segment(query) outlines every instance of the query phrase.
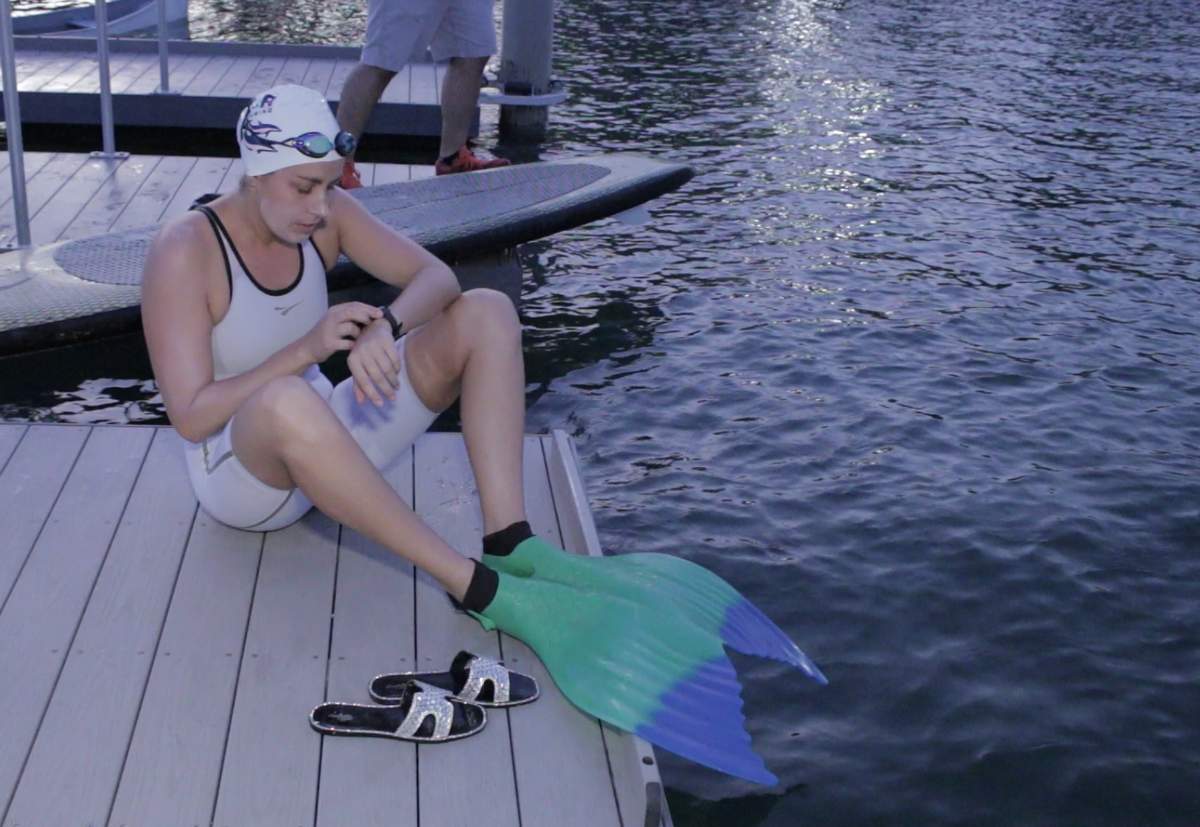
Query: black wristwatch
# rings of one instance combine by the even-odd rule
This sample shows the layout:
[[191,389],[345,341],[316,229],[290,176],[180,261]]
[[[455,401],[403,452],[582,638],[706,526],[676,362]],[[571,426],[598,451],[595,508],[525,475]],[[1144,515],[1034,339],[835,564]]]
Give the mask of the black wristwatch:
[[403,325],[395,317],[389,305],[382,305],[380,308],[382,312],[382,316],[390,325],[393,338],[397,340],[401,337]]

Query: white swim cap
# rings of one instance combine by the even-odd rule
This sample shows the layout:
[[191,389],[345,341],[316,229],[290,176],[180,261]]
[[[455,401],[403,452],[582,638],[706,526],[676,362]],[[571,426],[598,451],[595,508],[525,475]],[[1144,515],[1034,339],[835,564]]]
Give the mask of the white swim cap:
[[241,156],[247,175],[258,176],[291,166],[326,159],[335,152],[334,158],[353,154],[356,142],[352,134],[340,130],[327,102],[317,91],[299,85],[289,84],[274,87],[257,95],[241,113],[238,120],[237,135]]

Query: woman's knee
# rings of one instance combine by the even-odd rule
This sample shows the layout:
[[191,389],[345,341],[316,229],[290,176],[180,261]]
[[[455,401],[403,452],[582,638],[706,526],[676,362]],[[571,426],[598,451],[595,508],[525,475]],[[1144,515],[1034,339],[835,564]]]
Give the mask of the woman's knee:
[[239,411],[239,418],[244,414],[248,414],[271,429],[276,435],[286,440],[313,438],[327,425],[328,412],[321,409],[327,406],[321,397],[306,380],[297,376],[285,376],[270,380],[247,401],[244,411]]
[[485,337],[490,344],[505,338],[519,340],[521,335],[520,322],[511,300],[502,292],[487,288],[476,288],[463,293],[453,306],[456,313],[460,328],[472,337]]

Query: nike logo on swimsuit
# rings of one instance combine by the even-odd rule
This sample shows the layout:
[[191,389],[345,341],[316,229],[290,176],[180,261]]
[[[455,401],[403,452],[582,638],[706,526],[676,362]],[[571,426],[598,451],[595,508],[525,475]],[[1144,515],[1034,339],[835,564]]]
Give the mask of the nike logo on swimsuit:
[[291,305],[286,307],[276,306],[273,308],[277,311],[282,315],[286,316],[288,312],[296,307],[304,301],[302,300]]

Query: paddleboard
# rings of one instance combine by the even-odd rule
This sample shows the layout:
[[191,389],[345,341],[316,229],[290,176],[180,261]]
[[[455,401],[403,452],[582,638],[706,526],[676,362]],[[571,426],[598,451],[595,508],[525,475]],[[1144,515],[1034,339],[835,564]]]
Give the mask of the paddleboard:
[[[492,170],[366,187],[350,191],[377,217],[448,262],[499,251],[628,210],[683,185],[694,175],[691,167],[628,155],[601,155],[524,164]],[[127,231],[72,240],[0,255],[0,356],[125,333],[139,326],[140,281],[145,258],[158,224]],[[327,273],[330,291],[358,286],[371,278],[344,257]]]

